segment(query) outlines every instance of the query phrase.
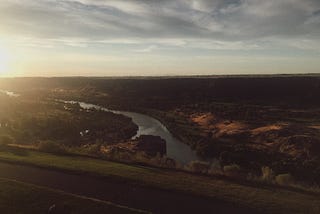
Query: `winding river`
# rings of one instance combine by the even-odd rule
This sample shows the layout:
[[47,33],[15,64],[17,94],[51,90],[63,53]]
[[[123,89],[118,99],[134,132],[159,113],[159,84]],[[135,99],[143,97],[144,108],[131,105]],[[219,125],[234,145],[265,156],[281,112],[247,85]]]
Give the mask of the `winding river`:
[[176,139],[161,122],[149,116],[139,113],[124,111],[120,111],[112,110],[96,105],[83,102],[71,101],[64,101],[67,103],[79,103],[80,107],[84,109],[88,109],[93,108],[97,109],[127,116],[132,118],[133,122],[138,125],[139,128],[137,134],[132,138],[135,138],[141,135],[150,135],[159,136],[167,141],[167,156],[174,159],[179,162],[184,164],[194,160],[200,160],[200,157],[197,156],[195,151],[191,150],[189,146]]
[[[184,164],[194,160],[201,160],[201,158],[197,156],[195,151],[191,150],[191,148],[174,137],[164,125],[159,121],[149,116],[139,113],[124,111],[120,111],[112,110],[96,105],[83,102],[57,100],[66,103],[76,104],[77,102],[81,108],[86,109],[94,108],[97,109],[123,115],[132,118],[133,121],[139,128],[136,135],[132,138],[135,138],[141,135],[150,135],[159,136],[165,140],[166,140],[167,150],[167,156],[174,159],[179,162]],[[20,95],[16,93],[4,90],[0,90],[0,93],[3,93],[11,97],[19,97]]]

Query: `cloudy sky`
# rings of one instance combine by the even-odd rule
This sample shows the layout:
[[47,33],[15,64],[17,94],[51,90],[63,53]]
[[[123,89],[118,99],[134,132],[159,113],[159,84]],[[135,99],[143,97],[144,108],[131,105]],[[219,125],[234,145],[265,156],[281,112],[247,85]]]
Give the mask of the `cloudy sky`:
[[0,9],[0,75],[55,76],[69,75],[92,76],[160,75],[243,74],[294,73],[308,73],[319,72],[320,64],[320,0],[151,0],[1,0]]

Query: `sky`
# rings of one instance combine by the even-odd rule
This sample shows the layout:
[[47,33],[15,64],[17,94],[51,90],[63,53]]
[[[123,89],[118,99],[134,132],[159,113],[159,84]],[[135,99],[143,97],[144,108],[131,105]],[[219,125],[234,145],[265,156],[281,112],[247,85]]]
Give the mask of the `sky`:
[[0,76],[142,76],[193,75],[250,74],[301,73],[319,73],[320,63],[320,0],[150,0],[1,0],[0,9]]

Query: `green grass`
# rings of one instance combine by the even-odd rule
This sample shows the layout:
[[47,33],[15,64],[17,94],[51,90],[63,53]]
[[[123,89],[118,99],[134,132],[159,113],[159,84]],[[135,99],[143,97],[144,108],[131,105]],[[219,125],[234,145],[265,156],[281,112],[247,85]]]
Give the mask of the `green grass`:
[[267,186],[245,185],[239,183],[203,176],[199,176],[187,173],[160,169],[148,167],[136,166],[89,158],[82,157],[60,156],[32,151],[24,155],[18,155],[7,152],[0,152],[0,160],[25,164],[29,164],[47,168],[52,168],[80,173],[85,173],[117,179],[123,179],[128,182],[132,182],[159,188],[186,192],[208,197],[220,199],[258,210],[270,213],[320,213],[320,198],[319,194],[304,193],[297,191]]
[[116,205],[109,202],[100,201],[67,193],[33,185],[15,181],[4,179],[0,179],[0,211],[2,214],[13,213],[34,214],[47,213],[50,206],[55,204],[57,208],[70,211],[68,213],[87,214],[96,213],[94,214],[105,213],[113,213],[122,214],[129,213],[143,213],[132,209]]

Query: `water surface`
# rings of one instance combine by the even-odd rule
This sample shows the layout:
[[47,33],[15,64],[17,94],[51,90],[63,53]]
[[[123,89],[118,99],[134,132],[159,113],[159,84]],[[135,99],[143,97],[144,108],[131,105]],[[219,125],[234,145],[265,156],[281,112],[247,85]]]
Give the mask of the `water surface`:
[[154,118],[150,117],[150,116],[139,113],[124,111],[120,111],[112,110],[96,105],[82,102],[70,101],[65,102],[68,103],[79,103],[80,107],[84,109],[88,109],[93,108],[124,115],[132,118],[133,122],[138,125],[139,128],[137,134],[133,138],[137,137],[141,135],[150,135],[159,136],[166,140],[167,146],[167,156],[176,160],[182,163],[187,163],[193,160],[200,160],[200,157],[197,156],[195,151],[191,150],[191,148],[174,137],[164,125],[159,121]]

